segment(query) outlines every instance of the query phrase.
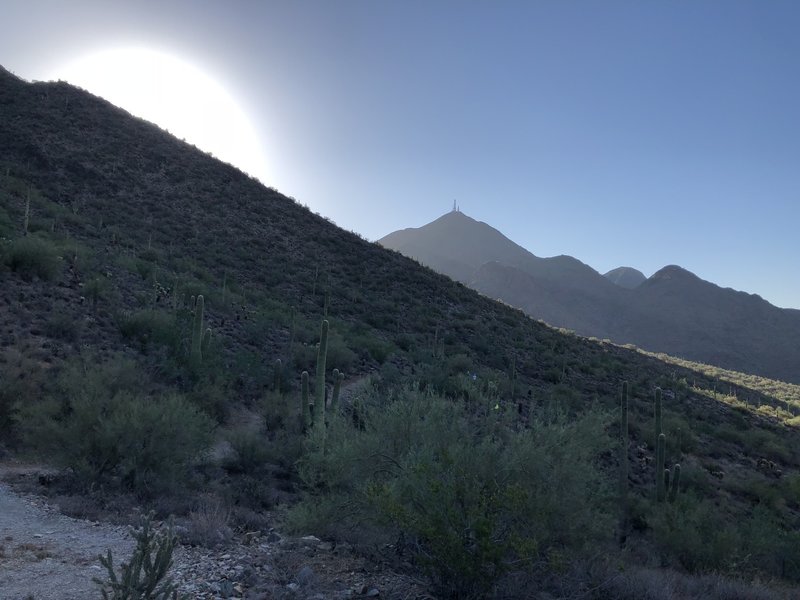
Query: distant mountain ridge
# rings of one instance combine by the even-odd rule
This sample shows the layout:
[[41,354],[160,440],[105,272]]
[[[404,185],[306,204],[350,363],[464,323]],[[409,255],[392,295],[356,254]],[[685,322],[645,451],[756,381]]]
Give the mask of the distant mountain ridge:
[[678,266],[666,266],[647,278],[634,268],[620,267],[603,275],[572,256],[538,257],[507,238],[495,228],[454,210],[424,226],[394,232],[377,241],[383,246],[396,250],[493,298],[499,299],[553,325],[572,329],[582,335],[609,339],[618,343],[632,343],[648,350],[673,354],[692,360],[794,382],[800,382],[800,349],[795,342],[800,336],[800,311],[775,307],[756,295],[719,287]]

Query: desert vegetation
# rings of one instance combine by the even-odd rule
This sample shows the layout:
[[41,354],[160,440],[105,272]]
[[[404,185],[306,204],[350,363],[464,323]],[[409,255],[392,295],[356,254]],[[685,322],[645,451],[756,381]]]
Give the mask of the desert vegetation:
[[522,590],[546,590],[553,595],[641,599],[641,588],[693,590],[697,597],[781,597],[800,582],[800,449],[795,415],[797,387],[663,357],[556,330],[328,223],[290,199],[98,100],[63,84],[29,85],[4,76],[0,101],[15,108],[20,118],[0,123],[5,154],[0,162],[0,429],[3,450],[63,468],[48,492],[106,513],[134,505],[176,517],[189,541],[211,545],[276,522],[288,530],[369,548],[391,548],[400,568],[424,574],[439,597],[519,596]]

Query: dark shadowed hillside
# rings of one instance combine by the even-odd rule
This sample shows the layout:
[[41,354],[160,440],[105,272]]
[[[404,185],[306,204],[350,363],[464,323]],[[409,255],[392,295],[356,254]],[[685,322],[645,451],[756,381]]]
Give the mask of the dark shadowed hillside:
[[[693,586],[683,597],[705,598],[709,580],[720,598],[751,585],[725,575],[775,582],[765,599],[789,597],[800,578],[800,446],[797,432],[800,392],[793,386],[653,355],[557,330],[491,298],[490,286],[513,291],[520,305],[532,298],[551,311],[552,323],[582,311],[588,329],[609,318],[616,328],[652,322],[628,309],[634,291],[621,288],[572,257],[536,258],[489,227],[456,212],[430,225],[441,240],[421,242],[420,262],[453,264],[465,282],[484,282],[483,294],[334,224],[289,198],[98,98],[63,83],[26,83],[0,69],[0,450],[53,464],[58,474],[41,480],[62,505],[122,513],[122,519],[145,508],[181,517],[187,544],[221,544],[235,535],[249,548],[272,548],[286,531],[323,536],[329,554],[358,552],[370,573],[391,569],[447,598],[518,597],[538,589],[553,597],[636,598],[659,577]],[[684,332],[669,323],[688,288],[698,316],[684,327],[691,336],[705,313],[728,303],[739,319],[760,309],[764,334],[754,345],[790,329],[794,315],[668,267],[634,290],[660,313],[663,332]],[[260,597],[296,597],[296,574],[315,552],[298,547],[291,573],[273,569],[280,594]],[[354,571],[320,558],[314,568],[336,583]],[[224,588],[255,597],[254,575],[238,574]],[[665,478],[664,466],[681,475],[668,500],[656,495]],[[326,597],[374,597],[370,587],[349,590],[332,587]],[[731,344],[748,341],[733,327]],[[663,398],[663,419],[653,417]]]
[[618,343],[632,343],[649,350],[669,353],[689,359],[794,382],[800,382],[800,351],[795,342],[800,334],[800,311],[774,307],[757,296],[718,287],[678,267],[666,267],[647,279],[637,270],[621,267],[603,276],[572,257],[538,258],[506,238],[498,231],[461,213],[452,212],[423,227],[395,232],[380,240],[381,244],[415,258],[434,269],[457,279],[490,297],[500,299],[550,324],[571,329],[583,335],[609,339]]

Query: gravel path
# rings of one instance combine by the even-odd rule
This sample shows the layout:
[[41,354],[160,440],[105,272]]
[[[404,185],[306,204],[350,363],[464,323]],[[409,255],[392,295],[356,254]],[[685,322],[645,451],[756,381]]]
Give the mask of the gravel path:
[[85,600],[99,597],[98,586],[92,582],[92,577],[105,577],[97,556],[110,548],[116,560],[129,558],[133,545],[126,528],[78,520],[61,515],[34,497],[22,497],[11,491],[6,484],[0,483],[0,600]]
[[[177,585],[182,597],[187,600],[312,600],[351,600],[372,598],[397,599],[429,598],[416,580],[381,568],[355,553],[345,543],[335,547],[312,536],[287,538],[272,530],[264,534],[244,535],[222,547],[213,549],[184,545],[176,547],[169,575]],[[130,559],[134,544],[127,527],[72,518],[62,514],[42,497],[22,492],[0,481],[0,600],[100,600],[100,587],[91,580],[95,577],[106,580],[106,573],[97,557],[111,549],[116,566]],[[43,472],[33,468],[0,463],[0,478],[12,474],[36,477]]]

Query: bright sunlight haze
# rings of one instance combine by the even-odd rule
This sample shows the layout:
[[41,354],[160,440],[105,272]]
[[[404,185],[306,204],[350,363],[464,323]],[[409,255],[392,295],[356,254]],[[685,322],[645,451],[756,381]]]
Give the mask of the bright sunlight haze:
[[49,78],[65,80],[106,99],[134,115],[155,123],[176,136],[264,181],[268,181],[266,174],[267,168],[260,142],[248,118],[228,92],[210,76],[190,63],[164,52],[142,48],[120,48],[87,55],[55,69]]

